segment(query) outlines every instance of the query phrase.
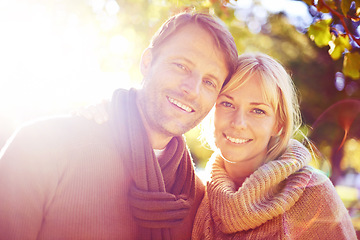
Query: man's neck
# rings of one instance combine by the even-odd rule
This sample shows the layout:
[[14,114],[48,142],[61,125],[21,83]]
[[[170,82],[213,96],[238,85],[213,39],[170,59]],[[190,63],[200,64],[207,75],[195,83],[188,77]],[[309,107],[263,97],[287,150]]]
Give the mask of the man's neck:
[[153,149],[164,149],[170,141],[173,138],[171,137],[166,137],[162,135],[157,133],[150,128],[146,122],[144,122],[144,124],[148,137]]
[[137,94],[136,101],[136,102],[140,115],[146,131],[147,133],[148,138],[151,144],[153,149],[164,149],[171,140],[172,138],[172,136],[168,136],[164,134],[162,134],[152,128],[148,122],[147,122],[142,110],[141,105],[139,102],[138,97],[138,95]]

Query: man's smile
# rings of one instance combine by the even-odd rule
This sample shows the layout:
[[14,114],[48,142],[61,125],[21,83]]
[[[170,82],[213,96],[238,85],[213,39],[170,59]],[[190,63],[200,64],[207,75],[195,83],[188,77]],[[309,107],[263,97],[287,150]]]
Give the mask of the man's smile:
[[190,107],[180,102],[179,101],[169,97],[167,97],[170,102],[175,105],[179,108],[189,113],[194,112],[194,110]]

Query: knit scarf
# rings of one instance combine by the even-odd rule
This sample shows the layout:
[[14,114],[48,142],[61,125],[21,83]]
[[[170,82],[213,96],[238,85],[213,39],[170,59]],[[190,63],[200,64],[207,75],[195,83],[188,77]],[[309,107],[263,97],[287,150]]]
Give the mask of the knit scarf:
[[121,159],[123,159],[132,179],[128,197],[132,210],[133,217],[139,226],[139,239],[171,239],[170,228],[175,226],[187,216],[194,199],[195,191],[195,175],[192,161],[182,137],[174,137],[168,144],[164,153],[157,159],[152,148],[142,121],[136,102],[136,89],[125,90],[120,89],[115,91],[113,96],[111,105],[116,132],[116,139]]
[[[253,229],[282,214],[293,206],[303,193],[309,181],[311,176],[308,171],[301,172],[303,167],[309,162],[311,157],[309,152],[302,144],[295,140],[291,140],[291,142],[284,154],[278,159],[270,161],[260,167],[246,179],[240,188],[236,189],[235,183],[231,180],[226,171],[224,165],[224,160],[217,154],[213,160],[211,178],[207,185],[207,190],[202,205],[205,203],[206,207],[198,211],[195,222],[193,234],[195,239],[216,239],[220,234],[222,239],[233,239],[237,232]],[[203,225],[202,229],[197,228],[196,224]]]

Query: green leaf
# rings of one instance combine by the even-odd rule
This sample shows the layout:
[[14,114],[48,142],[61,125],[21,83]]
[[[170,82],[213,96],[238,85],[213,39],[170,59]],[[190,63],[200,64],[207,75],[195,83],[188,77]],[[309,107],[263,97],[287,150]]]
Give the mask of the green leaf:
[[343,71],[344,75],[350,77],[354,79],[359,79],[360,77],[360,53],[356,52],[352,53],[346,53],[344,58],[343,67]]
[[329,53],[334,61],[340,58],[345,49],[351,50],[351,45],[349,41],[349,37],[346,35],[341,35],[334,39],[334,41],[330,41],[329,44],[330,47],[329,52]]
[[308,32],[309,37],[314,41],[317,46],[322,47],[327,46],[331,40],[330,28],[330,24],[332,21],[332,19],[325,19],[327,20],[322,20],[318,21],[310,26]]
[[353,0],[342,0],[341,2],[341,6],[342,12],[344,16],[347,16],[347,14],[350,9],[351,4]]

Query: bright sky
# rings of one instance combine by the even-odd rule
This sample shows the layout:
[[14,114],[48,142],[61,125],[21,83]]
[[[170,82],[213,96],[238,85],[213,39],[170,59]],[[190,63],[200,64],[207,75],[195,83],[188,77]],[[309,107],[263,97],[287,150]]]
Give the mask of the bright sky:
[[[110,41],[106,44],[98,26],[92,22],[86,25],[81,22],[78,16],[61,9],[51,9],[48,3],[46,8],[40,1],[24,0],[13,0],[9,1],[0,1],[0,27],[1,31],[0,46],[0,117],[10,113],[15,116],[14,125],[28,117],[30,111],[41,115],[68,111],[69,106],[78,106],[83,104],[94,103],[111,95],[112,91],[119,87],[128,87],[130,83],[127,66],[119,64],[118,71],[102,71],[98,57],[109,51],[118,56],[131,51],[134,47],[130,41],[121,35],[111,36]],[[111,27],[111,16],[116,14],[116,1],[108,1],[105,7],[107,14],[102,26],[104,28]],[[102,8],[101,4],[106,4],[105,0],[93,0],[93,9]]]
[[[260,4],[254,8],[252,14],[255,15],[251,23],[248,25],[249,29],[256,33],[260,30],[260,26],[266,22],[267,17],[268,13],[273,13],[284,12],[287,16],[290,23],[296,26],[300,29],[304,29],[308,27],[312,22],[312,18],[309,12],[308,7],[305,3],[301,1],[285,0],[257,0]],[[236,15],[241,19],[245,19],[251,7],[254,7],[254,4],[255,0],[239,0],[234,3],[237,7]]]

